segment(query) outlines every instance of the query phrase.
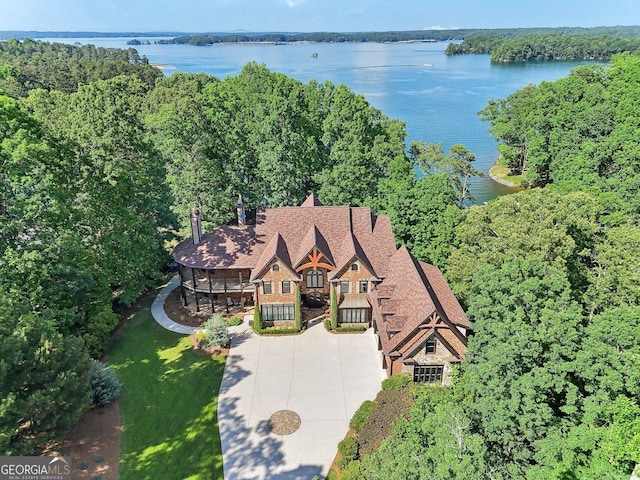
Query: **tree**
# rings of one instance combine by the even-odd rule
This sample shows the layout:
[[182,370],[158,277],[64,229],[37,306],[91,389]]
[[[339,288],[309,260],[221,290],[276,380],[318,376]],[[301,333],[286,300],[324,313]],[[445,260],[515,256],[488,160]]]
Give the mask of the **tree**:
[[0,292],[0,398],[0,450],[6,455],[40,455],[52,441],[61,440],[70,428],[76,423],[89,399],[89,386],[90,361],[81,339],[74,336],[64,336],[57,332],[53,321],[46,320],[28,311],[24,305],[18,305],[4,292]]
[[449,479],[470,480],[487,478],[488,471],[486,447],[481,436],[471,431],[471,421],[463,405],[456,400],[450,391],[435,387],[428,388],[417,399],[411,410],[409,419],[401,419],[394,427],[393,434],[383,441],[380,450],[362,460],[365,470],[365,478],[372,480],[404,480],[429,478],[442,480]]
[[414,164],[418,166],[424,175],[431,173],[442,173],[447,175],[450,181],[455,188],[458,205],[461,208],[467,204],[475,202],[475,198],[471,193],[469,189],[469,180],[475,176],[484,176],[483,172],[474,168],[471,163],[475,161],[475,155],[468,150],[464,145],[460,144],[453,145],[449,151],[449,155],[445,155],[441,143],[436,144],[412,141],[410,145],[410,156]]
[[581,307],[571,299],[571,289],[566,274],[536,258],[521,258],[512,256],[499,267],[488,265],[479,270],[474,279],[479,291],[470,301],[468,312],[475,333],[470,339],[464,367],[464,374],[475,394],[471,410],[479,430],[487,442],[496,465],[511,465],[511,476],[518,472],[522,478],[524,469],[532,461],[541,441],[554,429],[566,428],[575,424],[579,418],[580,397],[575,358],[580,347]]
[[536,257],[545,264],[552,266],[566,273],[577,296],[579,291],[586,289],[588,273],[588,259],[593,249],[594,235],[600,230],[596,218],[598,207],[597,202],[587,194],[580,192],[562,194],[546,188],[525,191],[495,199],[484,206],[472,207],[466,214],[465,221],[461,223],[456,233],[459,247],[454,249],[448,261],[447,275],[455,292],[465,298],[471,296],[479,285],[473,281],[473,275],[484,265],[492,265],[498,268],[509,258],[516,256],[522,258]]
[[71,186],[76,194],[74,201],[74,215],[70,220],[91,256],[82,262],[91,266],[91,272],[99,290],[106,300],[116,290],[123,304],[129,304],[148,286],[161,265],[167,260],[163,245],[164,232],[172,225],[172,218],[168,210],[169,200],[162,159],[155,148],[145,139],[144,129],[139,116],[142,101],[147,88],[138,78],[121,76],[107,81],[100,81],[84,86],[67,98],[57,95],[39,97],[40,102],[30,102],[34,115],[60,136],[70,150],[67,154],[72,164]]

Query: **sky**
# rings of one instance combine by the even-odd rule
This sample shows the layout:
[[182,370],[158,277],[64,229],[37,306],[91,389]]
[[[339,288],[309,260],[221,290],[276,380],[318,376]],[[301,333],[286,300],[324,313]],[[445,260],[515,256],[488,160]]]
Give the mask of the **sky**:
[[640,0],[634,0],[419,0],[0,0],[0,31],[13,30],[121,32],[233,32],[242,30],[256,32],[298,32],[321,31],[343,32],[466,28],[488,28],[640,25]]

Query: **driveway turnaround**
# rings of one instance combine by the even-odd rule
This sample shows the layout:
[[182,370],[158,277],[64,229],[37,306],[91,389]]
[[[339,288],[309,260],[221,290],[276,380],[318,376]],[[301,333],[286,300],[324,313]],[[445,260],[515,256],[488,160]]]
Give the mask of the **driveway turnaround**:
[[225,480],[311,480],[315,475],[326,476],[337,451],[337,445],[347,432],[350,418],[363,401],[374,399],[385,377],[372,328],[361,334],[330,334],[321,323],[312,324],[303,334],[288,336],[260,336],[251,331],[247,317],[242,325],[230,328],[231,348],[226,364],[219,395],[218,419],[222,444]]

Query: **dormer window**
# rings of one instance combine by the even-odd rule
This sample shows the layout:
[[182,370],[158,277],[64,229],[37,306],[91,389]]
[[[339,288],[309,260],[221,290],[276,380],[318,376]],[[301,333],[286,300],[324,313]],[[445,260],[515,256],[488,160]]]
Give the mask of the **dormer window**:
[[437,341],[435,337],[433,336],[427,340],[426,345],[426,354],[435,354],[436,352]]
[[356,271],[360,270],[359,269],[359,268],[358,264],[355,263],[351,265],[351,270]]
[[272,271],[277,272],[280,270],[279,266],[278,264],[274,264],[272,267]]

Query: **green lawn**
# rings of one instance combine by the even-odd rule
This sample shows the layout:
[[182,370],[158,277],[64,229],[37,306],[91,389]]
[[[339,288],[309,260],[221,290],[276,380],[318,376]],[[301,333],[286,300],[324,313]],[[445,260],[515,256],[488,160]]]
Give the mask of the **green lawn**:
[[154,479],[179,480],[184,479],[197,480],[223,479],[222,455],[217,419],[217,399],[225,362],[225,357],[197,355],[192,351],[188,337],[168,332],[156,324],[151,315],[149,307],[153,299],[150,294],[135,315],[127,323],[110,348],[107,359],[124,385],[120,403],[121,416],[123,428],[121,444],[120,480]]

